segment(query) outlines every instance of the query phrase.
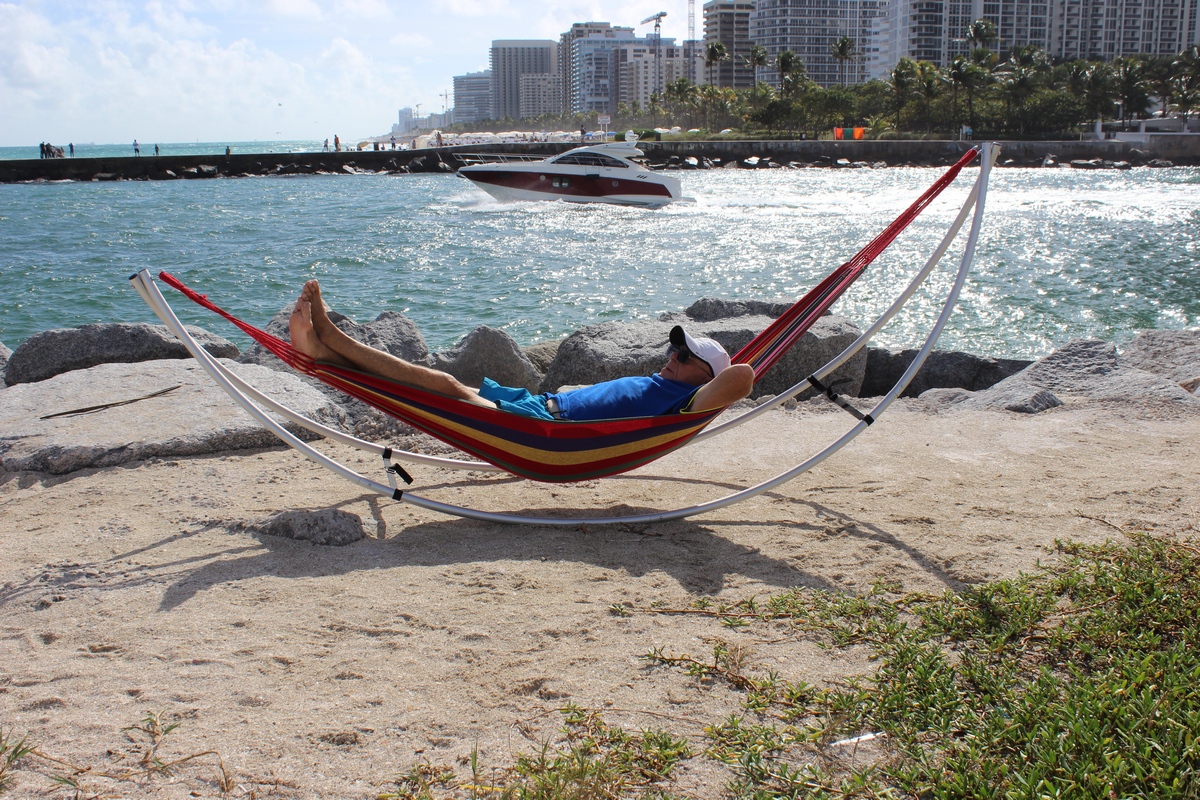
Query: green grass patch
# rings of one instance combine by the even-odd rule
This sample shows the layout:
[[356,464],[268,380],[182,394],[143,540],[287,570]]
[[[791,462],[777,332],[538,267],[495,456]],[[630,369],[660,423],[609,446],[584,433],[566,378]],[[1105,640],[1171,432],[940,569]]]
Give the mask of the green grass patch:
[[[439,784],[415,772],[388,797],[493,796],[522,798],[669,797],[674,768],[692,759],[718,762],[730,779],[711,793],[736,798],[1097,798],[1198,798],[1200,789],[1200,556],[1193,544],[1137,534],[1129,545],[1060,543],[1054,565],[1016,578],[938,595],[897,593],[898,586],[881,584],[863,596],[800,589],[723,604],[705,598],[686,608],[613,606],[614,616],[646,613],[707,616],[725,634],[704,657],[653,650],[643,657],[651,668],[674,669],[692,677],[698,691],[727,690],[740,709],[687,741],[660,731],[631,734],[607,726],[597,714],[569,708],[561,744],[520,758],[501,778],[487,783],[441,771]],[[823,688],[754,667],[753,652],[738,643],[749,632],[762,639],[803,638],[830,648],[868,646],[879,667],[871,677]],[[853,738],[866,734],[861,751]]]

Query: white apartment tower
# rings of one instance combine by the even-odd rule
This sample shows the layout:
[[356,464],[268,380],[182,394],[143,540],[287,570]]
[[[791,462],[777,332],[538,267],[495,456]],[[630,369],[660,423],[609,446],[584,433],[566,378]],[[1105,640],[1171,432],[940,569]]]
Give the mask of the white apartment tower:
[[612,26],[609,22],[590,22],[573,23],[570,30],[560,35],[559,46],[559,72],[562,89],[561,109],[572,112],[576,86],[575,82],[573,45],[576,40],[594,38],[609,38],[630,39],[634,37],[633,27]]
[[516,118],[521,117],[521,76],[533,74],[553,74],[557,72],[557,43],[551,40],[494,40],[492,44],[490,58],[491,65],[492,115],[493,119]]
[[[750,36],[753,42],[764,47],[772,64],[781,52],[790,50],[800,58],[810,79],[823,86],[861,83],[868,79],[867,62],[869,55],[876,45],[872,40],[872,24],[880,12],[881,0],[758,0],[755,11],[750,15]],[[844,36],[854,42],[856,56],[842,63],[832,55],[831,47]],[[759,79],[777,86],[780,80],[774,65],[760,70]],[[936,0],[940,9],[944,0]]]

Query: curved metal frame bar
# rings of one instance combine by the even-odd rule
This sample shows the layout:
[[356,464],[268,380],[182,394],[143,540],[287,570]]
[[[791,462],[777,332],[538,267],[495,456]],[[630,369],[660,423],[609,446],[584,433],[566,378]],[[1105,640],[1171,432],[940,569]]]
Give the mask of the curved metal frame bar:
[[[401,491],[366,478],[313,448],[288,431],[241,391],[239,385],[244,386],[298,424],[304,419],[273,402],[228,371],[197,344],[167,304],[147,270],[143,270],[129,279],[138,293],[218,384],[256,420],[305,457],[354,483],[377,493],[445,514],[491,522],[545,526],[572,526],[582,524],[646,523],[680,519],[723,508],[764,493],[808,471],[842,448],[868,427],[868,422],[860,421],[823,450],[791,469],[763,482],[715,500],[681,509],[617,517],[571,518],[535,517],[483,511],[444,503]],[[972,262],[983,218],[989,175],[999,150],[993,143],[985,143],[982,149],[981,170],[976,187],[975,214],[958,273],[938,318],[921,349],[894,387],[869,413],[876,420],[906,388],[923,364],[953,311]],[[321,426],[317,426],[332,433],[332,438],[383,455],[384,448]],[[831,369],[842,363],[836,358]]]

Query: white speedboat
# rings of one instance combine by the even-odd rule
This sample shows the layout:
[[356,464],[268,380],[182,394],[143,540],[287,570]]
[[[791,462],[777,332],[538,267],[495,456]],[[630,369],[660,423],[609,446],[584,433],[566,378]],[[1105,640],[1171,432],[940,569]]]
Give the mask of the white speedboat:
[[632,160],[643,155],[634,142],[613,142],[580,147],[539,161],[528,157],[485,154],[459,156],[468,163],[457,171],[459,176],[469,179],[496,199],[504,201],[555,200],[584,203],[598,202],[649,207],[659,207],[681,199],[681,184],[677,179],[649,170]]

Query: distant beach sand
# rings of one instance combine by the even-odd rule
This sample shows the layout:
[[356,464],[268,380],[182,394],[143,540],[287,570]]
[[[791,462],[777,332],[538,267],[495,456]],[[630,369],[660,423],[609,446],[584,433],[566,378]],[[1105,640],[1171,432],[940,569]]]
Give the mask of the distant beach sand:
[[[900,581],[906,591],[937,591],[1015,575],[1053,557],[1055,539],[1101,542],[1133,529],[1194,536],[1200,525],[1199,413],[1167,406],[1071,405],[1033,416],[963,411],[933,414],[917,399],[903,402],[847,448],[806,475],[751,501],[689,520],[655,525],[536,529],[459,520],[370,496],[284,449],[141,463],[56,477],[25,473],[0,475],[0,722],[6,735],[25,734],[45,755],[115,773],[133,764],[138,750],[122,730],[156,711],[181,724],[159,746],[161,760],[216,750],[241,797],[372,798],[418,761],[464,767],[475,747],[484,768],[503,767],[553,733],[562,720],[555,711],[571,701],[629,729],[661,727],[701,744],[703,727],[739,710],[734,693],[701,691],[681,670],[650,669],[638,658],[653,648],[705,657],[717,637],[749,647],[751,665],[819,685],[873,672],[865,647],[826,650],[783,628],[770,641],[694,615],[612,614],[611,605],[686,607],[702,596],[733,600],[797,587],[864,592],[879,579]],[[843,432],[851,420],[815,401],[775,412],[718,439],[687,448],[629,476],[566,487],[530,484],[483,473],[453,474],[417,467],[415,491],[451,502],[509,511],[662,509],[695,504],[784,471]],[[240,525],[288,509],[328,508],[358,513],[370,538],[339,549],[251,535]],[[125,784],[83,773],[77,777],[86,791],[160,797],[217,796],[218,758],[210,754],[179,766],[176,776]],[[64,766],[29,757],[15,774],[12,797],[41,796]],[[718,797],[728,774],[685,769],[671,789],[687,796]],[[326,448],[368,475],[379,470],[376,460],[325,444]]]

